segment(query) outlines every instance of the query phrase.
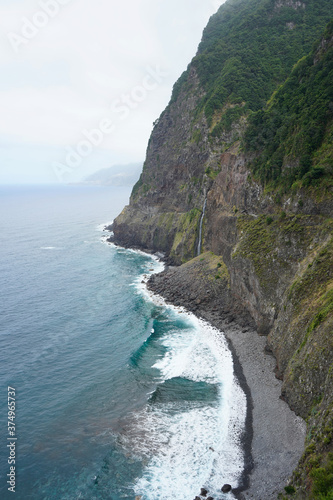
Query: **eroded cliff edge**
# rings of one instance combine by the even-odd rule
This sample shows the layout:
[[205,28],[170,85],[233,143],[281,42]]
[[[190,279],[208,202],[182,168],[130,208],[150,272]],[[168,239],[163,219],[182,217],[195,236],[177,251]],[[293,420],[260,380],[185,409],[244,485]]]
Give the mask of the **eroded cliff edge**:
[[[114,222],[115,241],[123,245],[164,252],[170,265],[183,265],[187,275],[200,280],[202,290],[197,295],[188,291],[188,307],[193,310],[214,310],[214,314],[225,321],[236,321],[243,327],[253,324],[261,335],[267,336],[267,349],[276,357],[276,376],[283,380],[282,396],[296,413],[306,419],[308,425],[307,448],[286,492],[300,498],[332,498],[332,471],[333,405],[332,382],[333,341],[332,334],[333,288],[332,191],[333,143],[333,25],[324,27],[333,15],[333,6],[325,1],[260,0],[256,1],[234,0],[223,5],[206,29],[197,55],[175,86],[171,102],[155,125],[148,147],[143,173],[132,194],[130,203]],[[198,256],[199,236],[203,254]]]

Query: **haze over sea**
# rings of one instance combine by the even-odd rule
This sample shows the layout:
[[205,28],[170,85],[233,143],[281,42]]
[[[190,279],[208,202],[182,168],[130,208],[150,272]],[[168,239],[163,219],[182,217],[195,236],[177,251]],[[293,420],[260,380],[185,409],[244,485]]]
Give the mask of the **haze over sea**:
[[[1,386],[0,411],[1,439],[0,499],[14,498],[18,500],[133,499],[140,494],[144,500],[192,500],[205,486],[214,498],[233,498],[220,492],[224,482],[237,486],[243,467],[243,453],[239,438],[244,427],[246,399],[234,376],[232,358],[223,335],[207,324],[149,294],[142,282],[152,272],[162,270],[162,264],[152,256],[107,244],[103,227],[119,213],[128,200],[130,188],[64,187],[0,187],[1,236],[0,287],[1,326],[0,373]],[[16,389],[16,496],[8,492],[7,393],[8,385]]]

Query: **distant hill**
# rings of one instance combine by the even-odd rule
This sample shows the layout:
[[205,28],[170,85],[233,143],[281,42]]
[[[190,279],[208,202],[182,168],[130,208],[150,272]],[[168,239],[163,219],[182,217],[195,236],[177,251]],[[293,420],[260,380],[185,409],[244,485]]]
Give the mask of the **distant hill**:
[[138,181],[142,168],[143,162],[134,163],[125,165],[115,165],[108,168],[102,169],[89,176],[84,179],[84,184],[89,184],[109,186],[132,186]]

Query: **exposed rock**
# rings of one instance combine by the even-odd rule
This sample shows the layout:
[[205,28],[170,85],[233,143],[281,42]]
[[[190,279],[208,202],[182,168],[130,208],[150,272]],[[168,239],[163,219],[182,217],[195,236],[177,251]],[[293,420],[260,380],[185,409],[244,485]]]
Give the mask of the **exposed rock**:
[[275,8],[277,9],[281,9],[283,7],[290,7],[294,9],[295,10],[301,9],[305,9],[306,8],[306,4],[305,3],[300,1],[301,0],[277,0],[275,4]]
[[221,490],[223,493],[227,493],[231,491],[232,489],[231,485],[227,484],[225,484],[221,489]]

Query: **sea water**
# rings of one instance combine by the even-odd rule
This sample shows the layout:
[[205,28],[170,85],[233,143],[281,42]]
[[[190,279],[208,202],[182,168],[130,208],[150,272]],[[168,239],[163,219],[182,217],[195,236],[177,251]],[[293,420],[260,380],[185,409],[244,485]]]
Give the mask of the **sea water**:
[[222,495],[221,486],[226,482],[238,487],[244,464],[241,437],[245,423],[246,399],[235,378],[232,357],[223,335],[206,323],[183,310],[166,304],[163,299],[148,293],[145,283],[151,273],[162,271],[163,265],[156,257],[107,244],[104,228],[121,210],[128,200],[128,188],[70,187],[0,188],[0,228],[1,232],[0,289],[1,326],[0,335],[0,421],[1,429],[0,456],[0,499],[14,498],[9,490],[7,386],[16,389],[15,496],[18,500],[131,499],[141,495],[143,500],[192,500],[204,486],[214,498],[233,498],[232,494]]

